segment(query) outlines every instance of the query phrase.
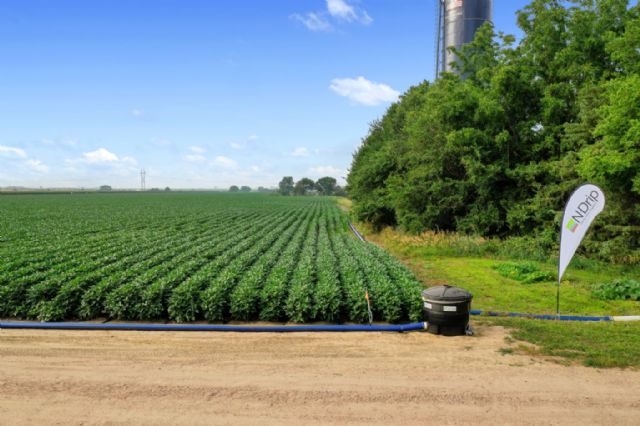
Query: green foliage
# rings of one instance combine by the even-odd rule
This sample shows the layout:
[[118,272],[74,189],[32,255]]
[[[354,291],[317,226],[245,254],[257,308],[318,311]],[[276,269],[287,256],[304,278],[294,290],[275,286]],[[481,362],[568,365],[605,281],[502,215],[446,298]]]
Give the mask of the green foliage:
[[318,239],[318,252],[316,258],[317,281],[314,293],[314,306],[316,319],[323,321],[334,322],[339,322],[343,317],[342,312],[343,296],[338,273],[336,254],[332,247],[327,224],[329,218],[326,214],[320,225]]
[[312,180],[308,178],[304,177],[297,182],[296,183],[293,189],[294,196],[295,195],[306,195],[308,191],[309,191],[313,190],[315,186],[315,182]]
[[323,195],[329,196],[334,195],[337,185],[336,179],[332,177],[327,176],[321,178],[317,180],[315,185],[317,190]]
[[419,298],[419,282],[394,259],[370,244],[363,244],[348,235],[347,216],[337,207],[335,197],[274,197],[262,194],[186,193],[172,191],[143,194],[27,195],[1,197],[0,210],[5,219],[0,224],[3,243],[0,248],[0,316],[51,321],[73,319],[168,320],[179,322],[205,320],[218,322],[255,320],[305,322],[366,322],[368,318],[364,296],[371,280],[370,294],[375,295],[375,320],[402,321],[416,318],[415,300]]
[[493,268],[503,276],[527,284],[528,284],[546,281],[552,281],[556,278],[551,273],[540,270],[536,264],[531,262],[520,262],[516,263],[502,263],[495,266]]
[[637,203],[640,199],[640,132],[640,75],[636,74],[614,80],[605,85],[606,102],[599,110],[601,118],[594,131],[597,142],[585,148],[581,153],[581,161],[578,167],[581,175],[586,179],[590,179],[599,183],[617,195],[627,196],[629,202]]
[[602,283],[594,287],[593,291],[593,295],[598,298],[604,300],[631,300],[640,301],[640,282],[632,279],[618,279],[608,282]]
[[[554,314],[555,310],[556,285],[525,285],[510,278],[505,277],[496,270],[496,265],[508,259],[510,263],[534,263],[536,270],[548,273],[549,280],[555,284],[558,258],[534,259],[526,257],[527,251],[512,252],[498,241],[476,238],[469,243],[470,238],[455,234],[446,235],[429,233],[421,236],[410,236],[387,228],[382,234],[366,234],[368,239],[383,247],[392,254],[404,260],[423,281],[430,284],[446,283],[464,288],[474,295],[473,308],[491,311]],[[638,280],[640,276],[640,265],[617,265],[576,257],[563,277],[561,288],[561,312],[565,314],[588,315],[637,315],[639,307],[637,301],[627,300],[604,301],[593,297],[592,291],[595,285],[622,277]]]
[[296,267],[293,272],[285,305],[285,311],[289,319],[293,322],[301,323],[309,321],[314,317],[313,306],[313,295],[314,283],[316,279],[316,271],[314,262],[317,252],[318,223],[316,217],[309,225],[306,238],[303,244],[302,251]]
[[358,323],[364,323],[368,321],[368,310],[365,295],[367,290],[366,279],[357,261],[349,250],[345,242],[349,237],[345,235],[334,235],[332,241],[333,245],[339,265],[341,282],[343,283],[343,290],[345,294],[345,307],[348,311],[347,317],[351,322]]
[[426,230],[455,231],[488,237],[512,237],[533,239],[546,256],[557,249],[557,232],[564,204],[575,187],[588,180],[602,187],[608,195],[606,211],[599,217],[579,253],[599,259],[624,263],[636,262],[640,253],[640,67],[640,31],[639,6],[628,7],[627,0],[576,1],[569,5],[557,0],[534,0],[518,14],[518,24],[525,35],[515,46],[513,37],[496,33],[490,23],[482,26],[473,41],[457,52],[460,62],[456,65],[462,77],[445,73],[434,83],[425,82],[411,88],[374,124],[354,155],[348,178],[348,191],[354,202],[353,215],[377,229],[390,225],[415,234]]
[[294,184],[293,177],[289,176],[285,177],[283,177],[283,178],[279,183],[279,193],[282,195],[291,195],[293,191],[294,187]]

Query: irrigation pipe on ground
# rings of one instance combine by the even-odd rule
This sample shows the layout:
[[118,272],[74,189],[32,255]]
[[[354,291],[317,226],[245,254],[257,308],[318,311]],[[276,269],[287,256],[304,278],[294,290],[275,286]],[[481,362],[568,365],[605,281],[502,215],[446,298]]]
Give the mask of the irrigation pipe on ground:
[[535,319],[548,320],[573,321],[584,321],[588,322],[609,321],[640,321],[640,315],[636,316],[589,316],[567,315],[559,315],[561,316],[545,314],[531,314],[511,312],[497,312],[478,310],[471,310],[470,315],[478,315],[496,317],[514,317]]
[[227,325],[205,324],[148,324],[126,323],[96,323],[74,322],[27,322],[14,321],[10,322],[0,322],[0,329],[31,329],[76,330],[116,330],[139,331],[202,331],[225,332],[403,332],[423,330],[428,326],[425,322],[419,322],[407,324],[389,325],[308,325],[274,326]]
[[364,242],[365,240],[363,236],[361,234],[355,227],[351,222],[349,222],[349,226],[352,231],[360,240]]

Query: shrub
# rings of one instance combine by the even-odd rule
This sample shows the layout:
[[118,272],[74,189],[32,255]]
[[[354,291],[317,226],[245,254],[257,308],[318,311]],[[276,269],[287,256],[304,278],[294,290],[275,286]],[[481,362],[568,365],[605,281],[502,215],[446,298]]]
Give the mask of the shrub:
[[500,275],[527,284],[535,283],[545,281],[554,281],[554,275],[548,272],[542,271],[532,262],[519,262],[517,263],[504,263],[493,267]]
[[640,282],[636,281],[637,280],[623,278],[599,284],[594,287],[593,292],[594,297],[604,300],[631,300],[640,301]]

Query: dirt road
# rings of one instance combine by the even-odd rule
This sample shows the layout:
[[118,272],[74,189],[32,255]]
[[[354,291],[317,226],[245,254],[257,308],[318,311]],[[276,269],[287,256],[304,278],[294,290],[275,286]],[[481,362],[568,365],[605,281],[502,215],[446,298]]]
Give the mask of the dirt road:
[[378,425],[443,423],[540,424],[637,424],[640,420],[640,372],[567,367],[521,355],[502,355],[496,351],[505,346],[505,331],[499,327],[479,328],[480,336],[447,338],[421,333],[397,334],[368,333],[346,334],[252,334],[30,331],[0,330],[0,424],[68,423],[223,424],[322,424],[333,423]]

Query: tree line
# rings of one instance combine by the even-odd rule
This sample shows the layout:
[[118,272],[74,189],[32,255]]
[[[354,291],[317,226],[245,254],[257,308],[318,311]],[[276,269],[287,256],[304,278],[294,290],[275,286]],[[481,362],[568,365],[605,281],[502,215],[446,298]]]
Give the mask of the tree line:
[[304,177],[299,180],[294,184],[294,180],[292,176],[285,176],[279,183],[278,192],[282,195],[288,196],[293,195],[310,195],[314,194],[332,196],[330,195],[342,196],[346,195],[345,189],[338,185],[336,179],[332,177],[326,176],[314,181],[311,179]]
[[514,37],[497,32],[489,22],[477,31],[474,41],[456,52],[460,58],[456,65],[459,75],[444,72],[436,82],[426,81],[409,89],[371,128],[353,158],[347,186],[356,217],[377,227],[396,226],[408,231],[447,230],[493,237],[522,237],[551,251],[557,248],[562,209],[572,190],[586,181],[601,186],[607,195],[607,206],[586,239],[585,251],[604,259],[625,262],[640,261],[640,15],[638,6],[629,7],[627,0],[535,0],[517,13],[517,22],[524,35],[517,44]]
[[[233,185],[229,188],[228,192],[236,193],[240,192],[249,193],[247,192],[252,192],[254,190],[249,186],[241,186]],[[257,192],[266,193],[273,192],[273,190],[262,186],[257,187]]]

